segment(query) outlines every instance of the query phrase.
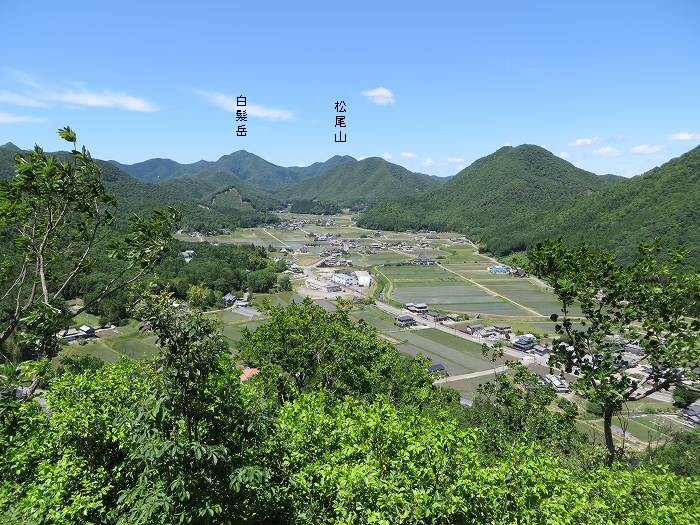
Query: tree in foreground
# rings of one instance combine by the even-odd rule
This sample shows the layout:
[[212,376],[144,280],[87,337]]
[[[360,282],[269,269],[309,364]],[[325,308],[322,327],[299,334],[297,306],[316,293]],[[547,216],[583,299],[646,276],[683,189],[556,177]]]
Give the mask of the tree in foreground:
[[[3,252],[0,258],[0,304],[2,311],[0,322],[0,350],[15,333],[29,347],[36,358],[51,356],[57,349],[56,332],[68,325],[70,320],[117,290],[122,290],[148,273],[163,255],[172,237],[173,227],[180,214],[172,208],[154,212],[151,218],[130,217],[130,232],[121,237],[117,237],[113,214],[117,200],[104,189],[99,168],[85,147],[80,150],[75,149],[76,135],[68,126],[59,130],[59,135],[75,147],[65,156],[47,155],[38,145],[26,155],[18,155],[15,161],[16,175],[9,181],[0,183],[0,240],[3,244]],[[111,258],[121,261],[120,269],[92,293],[83,306],[71,311],[64,307],[63,295],[75,279],[89,272],[95,255],[106,251]]]
[[335,312],[328,312],[307,298],[303,302],[285,307],[268,305],[264,308],[271,320],[252,332],[245,329],[239,347],[239,359],[262,369],[263,377],[269,378],[281,403],[293,399],[303,392],[322,390],[336,396],[350,395],[358,397],[373,396],[380,393],[397,403],[428,404],[440,398],[454,398],[454,392],[440,390],[431,386],[434,378],[425,371],[430,362],[424,357],[411,358],[402,354],[392,345],[377,337],[376,330],[362,321],[356,323],[349,316],[349,305],[341,302]]
[[[642,400],[657,392],[666,391],[686,380],[697,381],[700,362],[700,322],[698,318],[700,307],[700,274],[681,271],[681,264],[688,251],[681,249],[663,255],[657,243],[642,245],[635,261],[629,266],[620,266],[612,254],[594,251],[584,244],[569,248],[560,240],[541,242],[529,250],[528,257],[535,273],[549,280],[562,304],[562,314],[552,314],[559,337],[550,358],[550,365],[578,373],[581,377],[572,387],[584,397],[602,408],[608,465],[615,459],[616,451],[612,430],[612,417],[621,411],[625,403]],[[640,364],[646,365],[648,372],[643,379],[637,379],[628,374],[623,347],[630,342],[641,347],[643,354]],[[581,312],[584,321],[579,322],[575,319],[577,307]]]

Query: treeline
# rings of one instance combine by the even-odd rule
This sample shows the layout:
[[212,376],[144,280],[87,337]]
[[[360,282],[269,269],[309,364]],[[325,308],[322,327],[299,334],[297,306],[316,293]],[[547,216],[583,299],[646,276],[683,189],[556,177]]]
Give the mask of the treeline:
[[290,212],[294,213],[307,214],[329,215],[333,215],[341,213],[342,209],[337,203],[326,201],[304,200],[292,200],[290,208]]
[[[700,519],[700,481],[646,465],[601,467],[600,453],[574,429],[575,406],[563,400],[555,411],[546,409],[557,398],[550,386],[522,388],[517,381],[536,383],[523,368],[516,368],[513,381],[505,376],[481,391],[473,407],[461,407],[454,392],[433,387],[426,359],[405,357],[362,322],[354,324],[344,306],[332,313],[310,303],[270,308],[270,322],[252,332],[246,331],[234,358],[214,321],[196,312],[180,316],[171,308],[172,296],[150,296],[139,304],[136,315],[157,335],[162,349],[153,363],[127,361],[101,366],[92,360],[71,360],[49,383],[45,411],[35,402],[6,401],[0,422],[0,520],[4,523],[128,523],[133,524],[210,523],[516,523],[589,524],[610,523],[692,523]],[[236,361],[257,366],[261,372],[241,385]]]

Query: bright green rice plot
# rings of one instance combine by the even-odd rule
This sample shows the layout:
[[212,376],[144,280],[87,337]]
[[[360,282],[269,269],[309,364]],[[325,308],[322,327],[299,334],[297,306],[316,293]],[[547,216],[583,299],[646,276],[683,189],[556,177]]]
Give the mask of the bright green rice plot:
[[467,372],[480,371],[492,368],[492,364],[484,358],[481,352],[481,345],[432,328],[418,330],[404,330],[397,334],[391,334],[395,337],[405,339],[407,343],[421,350],[432,358],[434,363],[443,362],[449,362],[464,368]]

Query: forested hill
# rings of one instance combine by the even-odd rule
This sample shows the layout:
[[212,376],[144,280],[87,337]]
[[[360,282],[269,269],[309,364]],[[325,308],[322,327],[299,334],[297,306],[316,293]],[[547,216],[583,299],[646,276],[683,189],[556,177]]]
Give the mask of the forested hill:
[[368,210],[360,219],[360,225],[371,228],[399,229],[425,227],[433,229],[461,231],[484,242],[490,250],[499,255],[521,250],[538,240],[563,235],[572,242],[585,239],[597,246],[611,249],[624,260],[629,260],[640,243],[661,236],[666,245],[688,244],[695,254],[690,257],[694,265],[700,263],[700,223],[697,208],[700,198],[698,148],[642,175],[629,179],[607,175],[598,176],[580,169],[537,146],[504,147],[492,154],[476,161],[443,186],[416,198],[382,203]]
[[576,200],[618,182],[618,178],[602,177],[578,168],[540,147],[532,145],[524,145],[516,147],[504,147],[491,154],[476,161],[444,184],[412,199],[404,199],[380,204],[363,215],[360,224],[373,228],[396,229],[427,227],[432,229],[462,231],[468,232],[473,237],[491,240],[511,228],[520,228],[534,222],[546,212],[563,207]]
[[276,165],[243,149],[221,157],[216,161],[201,160],[194,163],[182,164],[170,159],[155,158],[129,165],[120,163],[116,161],[109,161],[139,180],[146,182],[160,182],[179,177],[196,177],[203,173],[223,173],[235,176],[238,180],[270,190],[277,189],[283,185],[297,182],[304,179],[320,175],[340,164],[347,162],[352,162],[356,160],[349,156],[335,156],[324,162],[317,162],[307,167],[285,167]]
[[[147,214],[155,209],[167,206],[174,206],[182,211],[183,216],[180,227],[205,231],[226,228],[232,229],[241,226],[249,226],[275,220],[272,216],[249,209],[226,205],[208,206],[197,198],[188,198],[177,190],[159,185],[141,182],[123,171],[112,163],[98,160],[97,163],[101,170],[103,182],[107,191],[115,195],[118,202],[118,217],[124,221],[129,213]],[[14,158],[23,151],[13,145],[0,146],[0,181],[14,177]],[[56,152],[57,156],[65,155],[65,152]]]
[[700,267],[700,145],[687,153],[641,175],[625,180],[621,183],[594,194],[548,216],[546,220],[555,232],[565,234],[574,241],[587,240],[597,245],[614,251],[622,256],[623,260],[631,259],[639,243],[660,236],[667,246],[687,245],[692,249],[690,257],[696,267]]
[[282,194],[289,199],[307,199],[334,202],[343,206],[357,206],[373,204],[389,199],[408,198],[425,192],[441,185],[441,179],[413,172],[376,156],[359,161],[345,162],[319,176],[296,183]]

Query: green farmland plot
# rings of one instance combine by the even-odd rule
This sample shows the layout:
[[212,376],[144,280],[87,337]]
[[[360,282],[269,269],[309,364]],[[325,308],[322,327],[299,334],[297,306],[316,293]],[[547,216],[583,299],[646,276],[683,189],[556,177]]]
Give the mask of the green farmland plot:
[[513,277],[507,277],[503,279],[482,279],[477,276],[474,280],[485,287],[518,303],[528,307],[536,311],[545,316],[549,316],[553,313],[561,313],[561,305],[554,293],[545,288],[534,283],[527,279],[521,279]]
[[434,363],[442,362],[446,364],[450,363],[464,369],[464,373],[487,370],[493,367],[492,363],[485,359],[482,354],[481,345],[441,331],[431,328],[416,330],[404,330],[392,336],[406,340],[407,344],[420,350],[432,359]]
[[398,329],[394,324],[394,318],[390,315],[380,310],[374,306],[368,306],[363,309],[352,312],[352,317],[358,319],[364,320],[367,324],[376,328],[379,332],[390,333],[394,337],[402,337],[395,334]]

